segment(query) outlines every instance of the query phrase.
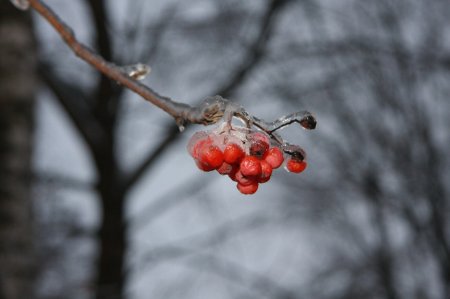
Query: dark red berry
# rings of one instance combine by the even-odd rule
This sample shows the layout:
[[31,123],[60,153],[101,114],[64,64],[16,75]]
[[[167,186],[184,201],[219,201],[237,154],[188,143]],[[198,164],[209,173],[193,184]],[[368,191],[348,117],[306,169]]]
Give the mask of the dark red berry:
[[250,142],[250,147],[249,149],[250,155],[257,156],[258,158],[262,158],[270,146],[269,144],[270,142],[268,137],[262,133],[258,132],[256,132],[251,134],[248,138]]
[[244,175],[243,175],[241,171],[237,171],[235,174],[235,180],[242,185],[248,185],[253,183],[256,182],[256,177],[248,177]]
[[270,143],[270,139],[269,138],[265,133],[259,132],[254,132],[250,134],[249,133],[248,139],[251,141],[260,141],[268,144]]
[[239,166],[235,165],[234,165],[232,169],[228,174],[229,178],[234,181],[237,181],[236,176],[236,175],[239,171]]
[[228,162],[223,162],[221,166],[218,169],[217,167],[217,172],[221,174],[222,175],[226,175],[230,173],[232,171],[233,167],[232,165],[227,163]]

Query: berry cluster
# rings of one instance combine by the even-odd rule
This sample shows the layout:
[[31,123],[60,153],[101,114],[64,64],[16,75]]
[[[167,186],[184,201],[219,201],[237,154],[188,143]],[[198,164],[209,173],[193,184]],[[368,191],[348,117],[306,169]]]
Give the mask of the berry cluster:
[[[269,182],[273,170],[279,168],[285,161],[285,157],[283,151],[277,146],[271,145],[269,136],[262,132],[248,132],[241,128],[239,129],[235,127],[230,130],[206,131],[197,132],[192,136],[188,145],[188,150],[190,154],[194,159],[198,168],[203,171],[207,172],[216,170],[220,175],[228,175],[231,180],[237,182],[237,189],[244,194],[253,194],[257,191],[259,184]],[[307,164],[302,158],[297,158],[293,155],[286,159],[285,168],[288,172],[299,173],[306,169]]]

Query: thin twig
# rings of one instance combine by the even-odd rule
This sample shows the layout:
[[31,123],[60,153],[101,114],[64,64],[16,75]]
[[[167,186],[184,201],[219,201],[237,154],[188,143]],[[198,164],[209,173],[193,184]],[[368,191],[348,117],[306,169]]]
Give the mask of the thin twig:
[[[102,57],[77,40],[71,28],[54,13],[52,9],[39,0],[28,0],[31,7],[35,10],[50,23],[76,55],[90,64],[106,76],[138,94],[151,103],[173,116],[181,131],[187,123],[192,123],[208,125],[216,123],[222,119],[231,125],[231,119],[234,117],[241,119],[250,130],[253,125],[268,134],[274,141],[280,145],[285,153],[300,159],[305,159],[305,153],[303,149],[296,145],[292,145],[284,141],[275,131],[293,123],[299,123],[304,129],[314,129],[316,126],[316,120],[309,112],[305,111],[293,113],[287,116],[284,116],[272,122],[266,122],[260,119],[250,115],[240,106],[225,99],[220,96],[208,97],[197,107],[193,107],[187,104],[176,102],[169,98],[160,95],[147,86],[136,81],[134,77],[119,67],[112,63],[107,61]],[[131,182],[135,181],[136,177],[132,177]],[[142,173],[140,168],[137,174]],[[273,3],[275,7],[279,4]]]
[[30,6],[49,22],[75,54],[98,70],[106,76],[138,94],[146,100],[163,110],[175,118],[179,122],[184,123],[187,121],[194,122],[198,121],[198,117],[191,117],[195,109],[184,103],[175,102],[168,97],[162,96],[157,93],[150,88],[131,78],[118,67],[102,58],[76,39],[75,35],[68,25],[55,14],[52,9],[39,0],[29,0]]

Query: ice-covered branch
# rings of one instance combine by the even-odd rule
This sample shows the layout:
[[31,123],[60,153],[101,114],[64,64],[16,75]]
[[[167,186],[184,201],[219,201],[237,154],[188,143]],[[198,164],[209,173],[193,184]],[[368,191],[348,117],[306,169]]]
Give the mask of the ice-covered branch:
[[282,148],[285,153],[302,160],[305,156],[304,151],[298,146],[287,143],[275,132],[289,124],[298,123],[305,129],[314,129],[316,125],[316,120],[309,112],[303,111],[284,116],[272,122],[267,122],[250,115],[240,106],[219,96],[208,97],[197,107],[193,107],[187,104],[175,101],[159,94],[147,86],[137,81],[146,76],[150,71],[150,67],[140,63],[129,66],[118,66],[111,62],[107,61],[102,57],[77,40],[71,28],[49,7],[40,0],[10,0],[16,7],[23,9],[32,8],[49,22],[75,54],[106,76],[136,93],[149,102],[158,107],[173,117],[181,131],[187,123],[208,125],[216,123],[223,119],[230,128],[233,117],[241,120],[250,130],[253,126],[266,133]]
[[[72,30],[64,21],[60,19],[52,9],[39,0],[28,0],[28,4],[32,8],[49,22],[75,54],[98,70],[106,76],[138,94],[146,100],[170,114],[179,123],[193,122],[202,123],[201,119],[192,107],[186,104],[173,101],[172,99],[160,95],[150,88],[137,81],[141,75],[149,71],[144,67],[138,67],[131,70],[125,69],[107,61],[77,40]],[[195,117],[191,114],[194,113]]]

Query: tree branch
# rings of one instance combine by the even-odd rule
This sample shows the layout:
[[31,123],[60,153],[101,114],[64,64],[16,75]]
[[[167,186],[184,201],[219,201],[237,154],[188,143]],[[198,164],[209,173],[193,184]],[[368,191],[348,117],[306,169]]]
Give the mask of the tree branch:
[[98,154],[101,150],[101,146],[105,139],[105,132],[93,115],[89,108],[85,105],[87,102],[87,96],[75,86],[61,79],[52,71],[50,67],[43,63],[41,63],[38,68],[39,74],[48,87],[54,94],[60,103],[64,108],[90,149],[94,154]]
[[179,131],[176,126],[170,126],[169,130],[164,138],[159,144],[156,149],[152,150],[148,155],[148,156],[144,158],[142,163],[127,176],[122,189],[126,192],[134,185],[158,158],[163,154],[166,148],[177,139],[173,137],[178,135]]
[[136,93],[148,101],[169,114],[176,119],[178,124],[183,124],[188,122],[197,123],[203,123],[203,119],[196,114],[195,108],[183,103],[176,102],[167,97],[161,96],[148,87],[131,78],[118,67],[102,58],[77,40],[73,32],[66,23],[61,20],[49,7],[39,0],[29,0],[30,6],[50,23],[76,55],[94,67],[106,76]]
[[[243,120],[249,130],[253,125],[266,133],[281,146],[285,153],[297,158],[305,159],[305,152],[298,146],[286,143],[274,131],[292,123],[298,123],[307,129],[314,129],[316,125],[316,119],[307,112],[295,113],[270,123],[261,120],[248,114],[242,107],[225,99],[220,96],[208,97],[197,107],[192,107],[184,103],[176,102],[167,97],[161,96],[148,87],[136,81],[133,75],[128,72],[126,68],[117,66],[109,62],[78,41],[69,26],[62,21],[53,11],[40,0],[28,0],[31,7],[35,10],[50,23],[76,55],[87,62],[106,76],[138,94],[148,101],[174,117],[179,129],[183,131],[185,124],[192,123],[208,125],[216,123],[223,118],[230,129],[233,116]],[[252,56],[250,63],[245,65],[223,92],[228,93],[237,83],[232,83],[237,79],[242,78],[251,66],[256,64],[261,58],[261,46],[267,37],[274,13],[290,0],[272,0],[264,17],[260,34],[250,52]],[[121,192],[125,192],[133,185],[146,169],[163,150],[170,143],[175,139],[174,134],[170,134],[158,148],[124,182]]]
[[[99,77],[93,98],[95,99],[94,112],[99,118],[104,126],[112,129],[108,130],[112,132],[115,125],[120,101],[123,88],[115,85],[107,76],[103,75]],[[107,29],[108,20],[104,0],[84,0],[90,9],[94,25],[96,30],[95,42],[98,53],[107,60],[112,61],[113,59],[113,55],[111,39]]]
[[37,183],[47,185],[53,185],[67,189],[70,189],[78,191],[90,191],[95,189],[95,183],[84,181],[61,173],[57,173],[50,171],[39,171],[39,170],[32,174],[32,179]]
[[274,20],[278,13],[290,0],[271,0],[261,20],[259,33],[254,40],[241,63],[230,80],[225,85],[218,89],[216,93],[226,97],[235,89],[240,85],[241,85],[247,76],[259,63],[265,55],[265,46],[270,38],[273,31],[273,26]]

